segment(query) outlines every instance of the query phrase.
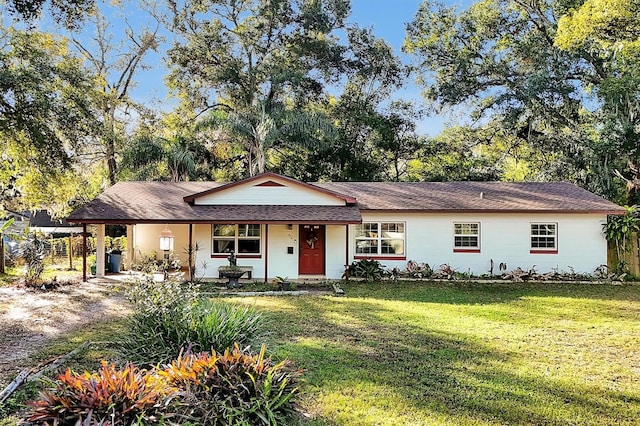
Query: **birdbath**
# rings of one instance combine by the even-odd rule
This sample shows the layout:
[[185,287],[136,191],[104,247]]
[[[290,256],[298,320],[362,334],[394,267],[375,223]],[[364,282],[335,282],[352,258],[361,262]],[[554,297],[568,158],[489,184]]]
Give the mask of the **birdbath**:
[[219,268],[219,273],[221,277],[228,278],[227,288],[238,288],[241,286],[239,282],[239,278],[246,272],[238,267],[236,257],[233,250],[228,258],[230,265],[228,266],[224,266]]

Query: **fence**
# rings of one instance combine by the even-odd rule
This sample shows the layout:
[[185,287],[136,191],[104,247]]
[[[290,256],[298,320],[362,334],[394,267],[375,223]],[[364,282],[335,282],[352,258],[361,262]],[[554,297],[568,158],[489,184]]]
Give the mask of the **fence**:
[[[632,276],[640,276],[640,243],[638,234],[634,233],[631,241],[631,249],[623,256],[623,260],[626,262],[626,266]],[[608,243],[607,264],[610,270],[615,269],[619,261],[615,246],[610,242]]]

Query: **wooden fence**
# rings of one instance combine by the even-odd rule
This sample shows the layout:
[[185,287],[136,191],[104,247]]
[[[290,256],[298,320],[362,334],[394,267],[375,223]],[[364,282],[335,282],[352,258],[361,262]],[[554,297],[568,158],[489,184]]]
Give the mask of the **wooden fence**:
[[[627,267],[631,275],[640,276],[640,243],[638,234],[634,234],[632,240],[631,249],[624,257],[624,259],[627,263]],[[608,243],[607,264],[610,270],[614,269],[618,263],[618,258],[614,244]]]

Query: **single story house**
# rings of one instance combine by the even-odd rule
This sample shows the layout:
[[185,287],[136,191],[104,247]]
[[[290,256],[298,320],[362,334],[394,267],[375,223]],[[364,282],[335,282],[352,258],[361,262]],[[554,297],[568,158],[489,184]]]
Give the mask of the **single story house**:
[[[436,268],[447,263],[456,270],[480,275],[488,273],[491,265],[506,264],[509,269],[535,267],[540,273],[554,269],[590,273],[607,261],[607,243],[601,231],[608,214],[622,214],[621,207],[570,183],[552,182],[339,182],[307,183],[271,172],[234,182],[120,182],[71,215],[68,220],[74,223],[98,225],[97,245],[99,252],[104,250],[104,228],[106,224],[126,224],[128,233],[128,251],[159,252],[160,235],[172,234],[175,253],[187,264],[186,247],[197,244],[195,263],[198,277],[217,278],[219,266],[228,265],[228,254],[235,251],[238,265],[252,269],[252,278],[268,280],[276,276],[340,279],[346,265],[357,259],[375,258],[388,268],[404,268],[409,260],[428,263]],[[97,275],[104,274],[103,256],[98,256]]]

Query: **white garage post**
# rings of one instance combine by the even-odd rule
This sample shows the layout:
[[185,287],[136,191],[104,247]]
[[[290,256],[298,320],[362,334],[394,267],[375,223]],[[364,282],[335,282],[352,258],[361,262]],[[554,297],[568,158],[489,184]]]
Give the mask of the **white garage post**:
[[105,224],[97,224],[96,227],[96,277],[105,277]]

